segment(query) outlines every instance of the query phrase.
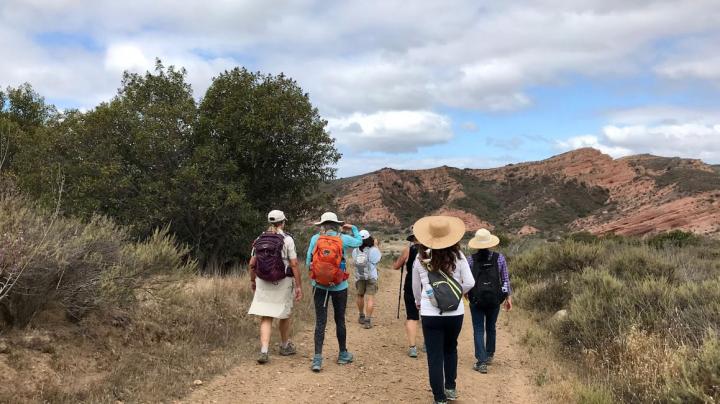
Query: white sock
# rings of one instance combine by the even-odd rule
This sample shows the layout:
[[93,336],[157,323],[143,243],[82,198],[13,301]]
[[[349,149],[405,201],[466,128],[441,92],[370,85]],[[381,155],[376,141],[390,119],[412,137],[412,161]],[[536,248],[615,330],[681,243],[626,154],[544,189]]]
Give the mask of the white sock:
[[267,347],[269,346],[262,346],[261,349],[261,353],[268,353],[269,348]]

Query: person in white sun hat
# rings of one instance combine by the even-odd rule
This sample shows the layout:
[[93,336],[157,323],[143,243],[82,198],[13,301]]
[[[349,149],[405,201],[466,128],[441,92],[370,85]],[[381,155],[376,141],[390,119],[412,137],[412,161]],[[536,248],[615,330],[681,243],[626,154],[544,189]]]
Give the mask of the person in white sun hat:
[[258,363],[266,363],[269,359],[269,348],[273,319],[279,319],[278,324],[281,337],[281,344],[279,353],[284,356],[296,354],[296,348],[290,340],[290,316],[294,301],[299,302],[302,297],[301,282],[294,239],[284,231],[286,220],[284,213],[279,210],[274,210],[268,213],[268,228],[254,242],[251,254],[250,269],[251,286],[254,293],[253,300],[248,314],[260,316],[260,335],[261,349],[258,359]]
[[[315,372],[319,372],[322,367],[322,355],[328,311],[327,307],[328,301],[332,302],[336,327],[336,334],[339,346],[339,353],[337,363],[343,365],[353,362],[354,356],[347,350],[346,340],[345,313],[348,295],[348,276],[344,254],[344,250],[348,248],[356,248],[362,245],[363,240],[357,227],[339,220],[336,214],[332,212],[324,212],[321,217],[320,221],[314,224],[319,227],[319,232],[311,237],[306,257],[306,267],[310,269],[311,283],[313,287],[316,320],[314,340],[315,352],[312,362],[311,369]],[[342,230],[351,232],[345,235]]]
[[418,258],[414,261],[412,278],[415,301],[420,313],[422,326],[426,347],[430,386],[436,403],[443,403],[457,399],[456,381],[458,356],[457,351],[457,340],[462,328],[464,309],[462,298],[475,284],[465,256],[460,250],[459,243],[465,233],[465,225],[460,218],[448,216],[429,216],[418,220],[413,227],[413,233],[420,244]]
[[368,329],[372,328],[372,316],[374,308],[374,296],[377,292],[378,288],[378,272],[377,267],[382,257],[381,251],[376,245],[375,240],[367,230],[361,230],[360,234],[363,241],[360,247],[353,249],[352,256],[355,269],[355,282],[357,297],[357,305],[359,312],[359,322],[364,328]]
[[477,251],[468,258],[468,262],[475,280],[475,285],[468,294],[472,319],[476,362],[473,369],[482,373],[488,373],[488,366],[492,363],[496,348],[496,324],[503,301],[507,311],[512,310],[512,292],[506,260],[503,254],[489,250],[500,243],[499,238],[486,229],[480,228],[468,243],[468,247]]

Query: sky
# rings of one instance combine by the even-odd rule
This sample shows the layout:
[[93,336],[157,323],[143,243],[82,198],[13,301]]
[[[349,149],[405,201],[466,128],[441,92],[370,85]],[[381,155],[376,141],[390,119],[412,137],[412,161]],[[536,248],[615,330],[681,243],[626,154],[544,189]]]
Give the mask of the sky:
[[343,156],[337,166],[339,178],[385,168],[412,169],[442,166],[482,168],[543,159],[579,147],[594,147],[614,157],[643,153],[701,159],[709,163],[720,164],[720,0],[667,1],[655,0],[435,0],[287,1],[261,0],[0,0],[0,87],[30,83],[45,99],[61,108],[89,109],[115,96],[123,72],[152,70],[156,56],[165,64],[185,67],[196,98],[200,100],[215,75],[237,66],[273,74],[284,73],[298,81],[322,115]]

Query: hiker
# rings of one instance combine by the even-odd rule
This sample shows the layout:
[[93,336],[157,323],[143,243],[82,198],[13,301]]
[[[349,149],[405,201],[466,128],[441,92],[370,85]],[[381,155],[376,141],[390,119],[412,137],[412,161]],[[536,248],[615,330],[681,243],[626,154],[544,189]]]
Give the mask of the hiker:
[[417,221],[413,227],[414,234],[420,244],[418,258],[414,261],[412,279],[415,302],[420,311],[423,332],[426,345],[430,384],[436,404],[457,399],[456,381],[457,371],[457,340],[461,330],[464,316],[463,295],[474,286],[474,280],[467,261],[458,244],[465,233],[465,225],[460,218],[448,216],[428,216]]
[[358,322],[366,329],[372,328],[372,316],[374,308],[374,296],[377,292],[378,288],[378,275],[377,266],[381,259],[381,251],[375,244],[375,240],[367,230],[361,230],[359,233],[362,239],[362,245],[352,250],[352,256],[355,268],[355,274],[357,297],[357,305],[359,312],[359,317]]
[[408,356],[412,358],[417,358],[418,354],[416,344],[418,323],[420,319],[419,312],[415,302],[412,287],[412,268],[418,253],[418,248],[419,244],[413,233],[405,239],[410,243],[396,260],[393,265],[393,270],[399,270],[404,267],[406,272],[403,290],[403,296],[406,312],[406,319],[405,326],[408,345]]
[[[322,213],[321,220],[314,225],[319,226],[319,233],[312,236],[306,257],[306,266],[310,269],[311,281],[313,288],[316,319],[314,340],[315,344],[315,352],[312,362],[311,369],[318,373],[322,367],[322,350],[324,341],[327,318],[327,309],[328,301],[332,302],[336,327],[336,333],[339,345],[338,364],[347,364],[353,361],[353,355],[347,350],[346,341],[345,313],[348,294],[348,276],[344,254],[344,249],[360,247],[363,241],[357,227],[339,220],[336,214],[331,212]],[[353,233],[349,234],[341,233],[341,229]]]
[[273,319],[277,317],[281,338],[280,355],[286,356],[296,354],[296,347],[290,340],[290,316],[293,305],[293,299],[298,303],[302,298],[301,281],[294,240],[290,235],[284,232],[286,218],[283,212],[278,210],[274,210],[268,213],[269,228],[254,241],[249,265],[250,269],[251,287],[254,293],[253,299],[248,314],[260,316],[260,335],[261,349],[257,362],[261,364],[268,362],[269,358],[268,353]]
[[482,227],[469,242],[467,247],[478,250],[467,259],[476,282],[474,287],[468,294],[472,319],[476,362],[473,369],[484,374],[488,372],[488,366],[492,363],[496,347],[496,324],[501,305],[504,301],[506,310],[510,311],[512,307],[512,291],[505,257],[500,253],[489,250],[499,244],[499,238]]

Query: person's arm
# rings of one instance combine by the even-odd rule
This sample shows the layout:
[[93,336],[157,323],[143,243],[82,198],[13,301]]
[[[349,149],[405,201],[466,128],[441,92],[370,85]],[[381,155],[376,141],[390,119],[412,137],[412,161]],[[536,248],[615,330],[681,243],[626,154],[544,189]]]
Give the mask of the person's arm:
[[309,243],[308,250],[306,256],[306,268],[309,272],[310,268],[311,262],[313,252],[317,242],[319,235],[318,236],[317,234],[312,236]]
[[458,260],[456,264],[456,270],[458,270],[460,274],[460,278],[463,294],[465,294],[473,288],[475,284],[475,280],[470,269],[469,265],[467,260],[463,254],[461,254],[461,259]]
[[412,268],[412,285],[413,293],[415,301],[417,307],[420,307],[422,288],[419,272],[421,264],[417,261],[415,261]]
[[381,260],[382,256],[380,249],[376,247],[371,247],[369,252],[368,254],[368,258],[372,265],[377,266]]
[[291,237],[287,237],[286,239],[287,255],[294,279],[294,293],[295,301],[299,302],[302,298],[301,275],[299,270],[299,266],[297,258],[297,254],[294,241]]
[[249,264],[249,268],[251,287],[252,291],[254,292],[256,288],[256,275],[255,271],[256,263],[256,257],[253,255],[250,260]]
[[505,309],[508,311],[512,310],[512,289],[510,283],[509,274],[506,260],[503,254],[499,254],[498,259],[498,265],[502,280],[503,284],[507,289],[508,294],[505,303]]
[[341,238],[343,243],[343,249],[348,248],[356,248],[361,246],[363,241],[358,229],[355,225],[345,224],[341,227],[346,230],[350,230],[352,233],[352,235],[346,234],[341,234]]
[[406,246],[403,250],[401,254],[395,261],[393,264],[392,269],[397,270],[398,270],[404,266],[409,258],[409,256],[410,246]]

